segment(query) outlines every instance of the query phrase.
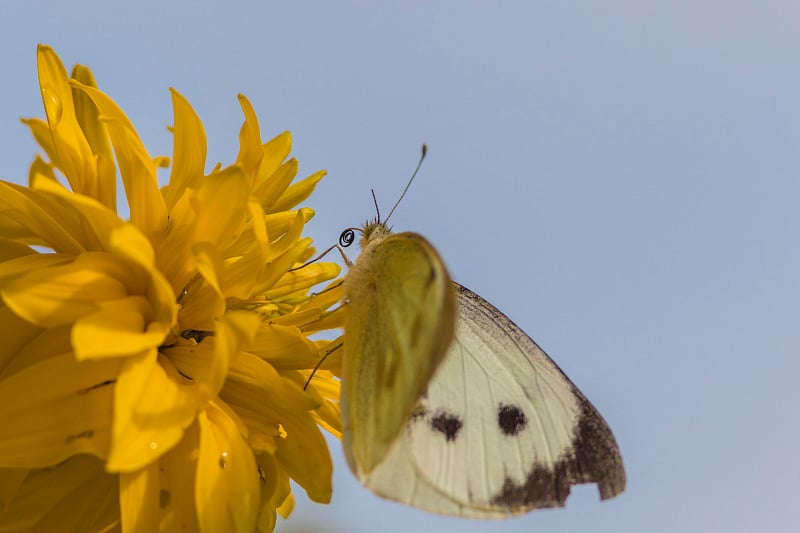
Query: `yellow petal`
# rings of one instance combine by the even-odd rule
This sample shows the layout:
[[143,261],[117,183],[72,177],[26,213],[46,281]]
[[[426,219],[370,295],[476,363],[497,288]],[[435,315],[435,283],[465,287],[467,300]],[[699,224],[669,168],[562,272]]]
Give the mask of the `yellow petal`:
[[147,328],[145,320],[151,313],[151,308],[147,300],[139,296],[131,296],[123,299],[102,303],[100,311],[80,318],[76,323],[72,331],[72,345],[78,360],[135,355],[152,348],[157,348],[164,338],[166,332],[161,328]]
[[[3,341],[0,345],[0,379],[9,372],[9,367],[15,365],[14,361],[19,358],[19,355],[29,343],[37,337],[42,332],[42,328],[35,326],[20,318],[7,307],[3,306],[0,309],[0,337]],[[69,346],[65,344],[64,347]]]
[[220,280],[220,275],[224,270],[222,259],[219,254],[217,248],[207,242],[197,243],[192,249],[195,255],[196,267],[198,273],[202,276],[206,283],[219,297],[216,301],[218,303],[217,307],[213,312],[213,316],[220,316],[224,311],[223,289]]
[[342,427],[338,400],[340,396],[341,382],[334,379],[331,372],[324,370],[317,370],[312,378],[308,380],[307,372],[287,371],[281,372],[282,377],[293,380],[299,387],[306,387],[304,391],[320,405],[314,410],[313,414],[318,424],[338,438],[341,438]]
[[219,393],[228,374],[230,361],[244,344],[251,342],[260,321],[255,314],[243,312],[230,312],[219,318],[216,330],[216,334],[213,339],[214,353],[210,370],[205,382],[211,394],[215,395]]
[[70,264],[38,269],[19,277],[5,286],[1,292],[4,301],[17,315],[32,323],[45,327],[54,327],[71,323],[84,316],[99,310],[98,302],[123,298],[127,293],[125,285],[119,280],[122,267],[107,254],[83,254]]
[[[190,532],[199,531],[198,516],[196,504],[196,474],[198,467],[199,444],[200,434],[199,424],[195,422],[186,430],[184,437],[179,444],[158,461],[160,486],[159,495],[159,509],[161,516],[159,531],[183,531]],[[129,531],[139,531],[137,528]]]
[[[19,492],[25,480],[31,471],[30,469],[18,468],[5,468],[0,470],[0,516],[2,516],[3,510],[9,508]],[[5,524],[4,520],[0,519],[0,524]]]
[[276,368],[313,368],[318,360],[318,350],[314,343],[304,336],[296,326],[283,326],[271,324],[264,324],[259,330],[254,340],[243,348],[247,351],[253,353],[264,359]]
[[313,263],[302,268],[285,273],[264,295],[268,299],[279,299],[290,294],[301,292],[303,293],[303,300],[307,299],[306,294],[307,290],[325,281],[335,278],[341,272],[341,268],[338,264],[325,262],[327,263]]
[[102,462],[88,455],[77,455],[55,467],[31,472],[26,478],[14,500],[7,506],[0,506],[0,530],[5,531],[70,532],[81,533],[89,531],[111,531],[119,519],[117,476],[108,474],[104,471]]
[[251,184],[255,182],[256,176],[264,152],[262,147],[259,126],[256,114],[250,102],[245,96],[240,94],[238,98],[240,105],[245,116],[245,121],[241,128],[239,136],[240,150],[236,160],[236,164],[244,169]]
[[[116,169],[113,163],[114,157],[106,129],[100,119],[98,109],[91,100],[81,91],[73,89],[72,94],[77,120],[84,135],[94,155],[98,160],[96,171],[96,180],[91,191],[87,190],[81,192],[92,197],[109,210],[116,212]],[[77,64],[73,69],[71,77],[86,86],[97,87],[94,77],[87,67]]]
[[193,424],[187,429],[183,440],[159,460],[135,472],[120,474],[120,506],[123,531],[198,531],[197,516],[195,505],[194,485],[197,466],[197,453],[199,441],[198,424]]
[[287,250],[281,255],[271,260],[259,280],[255,290],[259,293],[265,292],[274,286],[277,281],[305,255],[312,242],[311,238],[304,238],[291,248]]
[[48,46],[40,45],[38,49],[38,68],[41,93],[55,150],[59,156],[58,163],[74,191],[91,195],[95,190],[95,161],[90,147],[84,136],[77,119],[66,70],[57,55]]
[[154,461],[176,445],[182,437],[184,430],[192,421],[198,406],[196,387],[185,381],[165,358],[158,358],[156,349],[142,355],[128,358],[119,376],[115,389],[112,445],[107,467],[111,472],[130,472]]
[[119,486],[120,514],[122,531],[158,531],[160,518],[159,497],[161,490],[160,485],[159,460],[133,472],[119,474],[120,481]]
[[167,223],[167,213],[165,204],[158,188],[155,165],[127,117],[117,105],[107,95],[92,87],[73,81],[72,85],[86,93],[97,107],[107,128],[114,148],[130,209],[131,222],[153,241],[163,233]]
[[277,509],[278,513],[286,520],[290,515],[294,509],[295,504],[295,500],[292,494],[290,492],[281,504]]
[[285,131],[263,144],[263,156],[259,170],[258,180],[254,187],[254,197],[265,199],[274,194],[274,198],[266,201],[270,204],[279,196],[282,190],[276,190],[275,193],[267,193],[265,188],[270,186],[271,177],[278,169],[290,154],[292,143],[291,132]]
[[53,138],[51,131],[47,122],[41,119],[35,118],[22,118],[21,122],[29,128],[34,139],[38,145],[42,148],[49,158],[52,164],[61,169],[60,160],[56,149],[53,143]]
[[266,213],[272,213],[281,211],[282,210],[272,208],[275,203],[286,190],[297,175],[298,167],[298,163],[295,159],[291,159],[279,167],[274,173],[267,178],[257,192],[257,197],[261,199],[261,203]]
[[236,231],[240,229],[246,210],[247,201],[249,196],[249,189],[246,185],[246,177],[240,167],[234,166],[212,174],[203,180],[197,192],[196,201],[198,203],[194,242],[208,242],[224,248],[230,244]]
[[[20,342],[21,346],[17,352],[10,355],[0,373],[0,379],[4,379],[30,366],[49,359],[55,355],[67,353],[71,350],[70,337],[71,328],[67,326],[56,328],[42,329],[25,322],[19,329],[20,339],[14,339]],[[12,327],[18,323],[15,319],[8,323]]]
[[313,210],[309,208],[302,208],[294,211],[289,211],[267,214],[265,220],[267,232],[272,242],[288,233],[297,222],[298,213],[301,218],[300,223],[304,224],[313,218],[314,214]]
[[271,208],[272,211],[280,211],[292,208],[307,198],[313,191],[319,181],[326,175],[326,171],[321,170],[295,184],[291,185],[280,197]]
[[0,467],[41,467],[55,464],[76,453],[91,453],[103,458],[108,453],[112,412],[113,384],[121,366],[117,361],[76,362],[70,353],[48,358],[0,381],[0,449]]
[[80,238],[84,234],[74,226],[75,218],[74,211],[69,207],[52,201],[46,202],[42,193],[13,184],[0,181],[0,234],[7,238],[15,238],[30,244],[36,244],[48,247],[57,252],[76,254],[86,249]]
[[109,209],[93,198],[79,194],[75,194],[64,188],[57,182],[39,175],[32,178],[31,187],[42,195],[36,200],[43,208],[56,209],[64,213],[59,218],[59,222],[65,225],[73,235],[80,237],[81,244],[88,250],[94,250],[106,248],[111,235],[113,231],[125,225],[124,221],[119,218],[114,211]]
[[257,467],[251,450],[242,436],[236,424],[225,411],[212,403],[205,412],[199,414],[200,438],[196,490],[196,502],[200,531],[213,533],[222,531],[250,533],[254,530],[260,507],[260,487],[258,483]]
[[207,153],[207,142],[205,133],[202,123],[185,97],[171,88],[174,117],[173,135],[174,139],[173,152],[173,164],[169,184],[164,191],[165,202],[169,210],[171,210],[185,189],[195,187],[196,180],[204,175]]
[[312,500],[320,502],[329,502],[331,491],[330,479],[332,467],[327,446],[312,417],[306,411],[319,407],[312,397],[304,393],[300,387],[280,377],[270,365],[250,354],[242,353],[231,363],[231,372],[220,397],[240,411],[258,410],[260,417],[266,423],[272,420],[274,425],[280,424],[285,429],[285,437],[279,440],[276,456],[282,468],[286,470],[297,483],[304,488]]
[[265,533],[271,533],[275,528],[277,516],[276,508],[290,493],[289,477],[278,466],[272,454],[256,454],[256,461],[258,465],[259,477],[261,481],[261,510],[257,524],[258,531]]
[[297,484],[303,487],[312,501],[323,503],[329,503],[332,491],[331,483],[332,463],[326,442],[313,418],[307,414],[297,415],[291,411],[286,411],[281,422],[287,433],[286,438],[279,441],[276,457],[279,463],[290,475]]
[[34,161],[30,166],[28,178],[29,186],[33,187],[34,183],[41,179],[46,179],[50,181],[58,183],[61,186],[57,179],[52,165],[45,162],[41,157],[37,155]]

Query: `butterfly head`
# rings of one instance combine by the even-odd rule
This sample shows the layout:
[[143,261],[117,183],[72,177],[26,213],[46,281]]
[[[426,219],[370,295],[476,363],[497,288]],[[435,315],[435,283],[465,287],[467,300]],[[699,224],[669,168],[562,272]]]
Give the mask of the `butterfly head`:
[[370,241],[382,238],[390,234],[391,230],[386,223],[379,220],[380,219],[375,219],[366,222],[361,229],[362,236],[359,244],[361,248],[364,248]]
[[355,232],[362,234],[358,245],[363,249],[371,242],[375,240],[379,240],[390,234],[391,230],[386,223],[376,218],[365,222],[361,228],[353,227],[345,229],[340,235],[339,240],[339,244],[343,247],[349,247],[355,240]]

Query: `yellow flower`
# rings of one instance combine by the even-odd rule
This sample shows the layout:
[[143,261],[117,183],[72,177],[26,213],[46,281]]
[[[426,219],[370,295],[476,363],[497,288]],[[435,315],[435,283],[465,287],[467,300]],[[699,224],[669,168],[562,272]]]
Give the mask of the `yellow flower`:
[[[327,344],[315,334],[341,325],[338,287],[311,293],[311,287],[339,276],[337,264],[316,262],[297,269],[313,255],[312,242],[301,234],[313,211],[294,207],[307,198],[324,174],[322,170],[296,183],[297,161],[288,158],[291,141],[288,131],[263,144],[256,116],[246,97],[238,97],[245,116],[236,163],[206,173],[206,140],[202,124],[186,100],[173,89],[174,145],[169,184],[159,189],[155,172],[170,161],[149,155],[128,118],[96,85],[89,69],[77,65],[70,78],[56,54],[47,46],[38,47],[39,79],[47,120],[24,119],[49,160],[37,157],[31,166],[28,187],[0,181],[0,467],[0,530],[62,531],[272,531],[278,511],[286,517],[294,505],[289,486],[290,477],[316,502],[330,501],[331,460],[319,426],[339,435],[337,360],[331,357],[303,389]],[[117,214],[117,169],[123,185],[131,219],[127,222]]]

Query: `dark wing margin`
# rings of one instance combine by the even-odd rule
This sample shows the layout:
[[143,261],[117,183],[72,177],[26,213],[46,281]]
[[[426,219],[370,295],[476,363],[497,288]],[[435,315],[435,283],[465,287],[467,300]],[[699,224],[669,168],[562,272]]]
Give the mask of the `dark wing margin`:
[[[574,431],[571,446],[566,449],[554,465],[534,464],[522,484],[507,478],[501,489],[491,501],[491,505],[506,509],[514,515],[537,508],[563,507],[573,485],[596,482],[601,500],[611,499],[624,491],[626,484],[626,474],[617,442],[608,425],[596,409],[549,356],[539,348],[550,364],[560,373],[569,384],[580,406],[580,411]],[[533,340],[493,305],[465,287],[453,281],[459,299],[467,299],[496,318],[506,320],[516,333],[537,347]]]
[[626,477],[620,453],[613,435],[605,422],[590,403],[583,398],[582,411],[572,447],[552,469],[542,465],[534,465],[523,484],[519,484],[507,479],[502,489],[491,502],[495,506],[507,508],[511,513],[523,512],[537,508],[564,507],[573,485],[588,483],[596,483],[602,500],[613,498],[624,490],[626,483]]

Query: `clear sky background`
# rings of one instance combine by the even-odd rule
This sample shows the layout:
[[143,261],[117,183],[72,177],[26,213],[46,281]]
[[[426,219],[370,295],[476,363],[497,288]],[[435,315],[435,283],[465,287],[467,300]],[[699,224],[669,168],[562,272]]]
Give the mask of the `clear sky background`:
[[503,522],[474,522],[434,516],[377,498],[357,484],[344,463],[339,442],[330,441],[335,468],[332,505],[314,505],[298,490],[296,513],[278,532],[464,531],[735,532],[800,530],[800,476],[798,406],[800,287],[800,4],[793,1],[417,2],[261,2],[3,2],[0,6],[0,178],[23,181],[36,147],[18,117],[43,115],[36,77],[35,46],[39,41],[52,45],[67,64],[89,64],[104,89],[124,108],[152,153],[171,155],[169,85],[188,97],[207,128],[210,161],[233,162],[241,119],[236,93],[245,93],[256,107],[265,137],[289,128],[303,176],[323,167],[330,172],[308,204],[319,213],[308,229],[321,248],[335,241],[341,230],[374,215],[371,187],[386,211],[403,189],[424,140],[431,148],[418,180],[393,218],[394,229],[419,231],[436,244],[456,279],[494,303],[536,339],[601,411],[619,440],[629,479],[626,493],[601,505],[593,485],[575,489],[566,509],[543,511]]

